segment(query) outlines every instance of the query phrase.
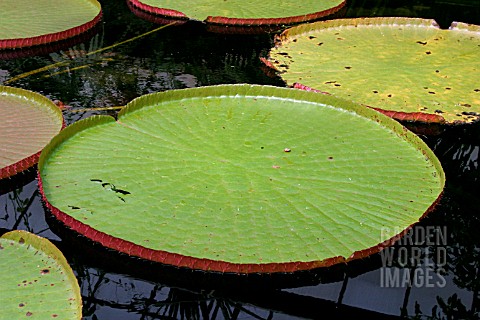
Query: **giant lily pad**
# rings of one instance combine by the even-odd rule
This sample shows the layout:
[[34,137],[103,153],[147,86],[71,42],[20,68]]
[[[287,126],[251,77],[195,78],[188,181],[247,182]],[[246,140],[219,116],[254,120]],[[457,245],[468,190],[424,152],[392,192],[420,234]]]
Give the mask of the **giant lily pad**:
[[30,47],[36,45],[40,45],[67,39],[78,35],[92,28],[100,21],[102,13],[100,4],[95,0],[38,0],[34,1],[24,0],[2,0],[0,3],[0,49],[8,49]]
[[10,177],[31,167],[37,163],[42,149],[50,140],[54,136],[61,130],[63,123],[63,117],[59,108],[51,101],[42,95],[27,90],[4,86],[0,86],[0,179],[6,178]]
[[[156,0],[128,0],[129,6],[140,16],[145,18],[145,12],[160,17],[181,20],[185,20],[190,19],[200,21],[204,21],[210,26],[212,31],[218,31],[222,30],[226,32],[245,30],[241,27],[260,27],[275,26],[290,25],[319,19],[336,13],[345,6],[345,0],[304,0],[300,6],[297,1],[269,0],[258,2],[251,2],[239,0],[202,0],[184,1]],[[271,28],[267,28],[266,31],[271,31]]]
[[53,215],[68,227],[107,247],[135,256],[171,265],[198,269],[244,273],[257,272],[293,271],[326,266],[362,257],[380,250],[385,239],[397,237],[427,213],[439,199],[444,185],[444,174],[437,158],[418,137],[393,120],[370,109],[328,96],[294,89],[245,85],[226,85],[169,91],[143,96],[129,103],[116,120],[108,116],[93,116],[67,127],[43,150],[39,163],[39,184],[43,199]]
[[72,270],[62,253],[48,240],[25,231],[11,231],[0,237],[0,289],[0,301],[2,318],[7,319],[82,319],[82,306],[79,285]]
[[275,48],[270,51],[270,57],[265,62],[277,70],[286,83],[293,86],[298,84],[382,110],[396,119],[454,124],[478,121],[480,117],[480,58],[480,26],[454,23],[449,30],[440,30],[434,21],[409,18],[360,18],[320,22],[291,28],[282,33]]

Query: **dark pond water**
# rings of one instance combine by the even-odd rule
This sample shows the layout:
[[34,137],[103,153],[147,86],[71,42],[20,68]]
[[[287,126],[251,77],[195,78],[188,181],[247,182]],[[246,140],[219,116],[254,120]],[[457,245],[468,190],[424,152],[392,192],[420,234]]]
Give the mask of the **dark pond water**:
[[[390,252],[393,256],[380,255],[326,272],[301,274],[285,289],[274,289],[261,281],[235,280],[225,277],[220,283],[199,275],[139,266],[138,271],[121,265],[135,262],[119,260],[101,252],[80,249],[53,224],[48,224],[33,175],[26,175],[14,190],[0,195],[0,233],[16,229],[27,230],[48,238],[60,247],[71,263],[81,285],[85,319],[141,319],[214,318],[273,319],[322,318],[333,313],[339,318],[380,319],[392,317],[422,318],[477,319],[480,313],[480,193],[479,167],[480,129],[476,127],[449,129],[436,137],[423,137],[441,160],[447,175],[447,185],[442,203],[415,228],[413,234],[401,240]],[[84,57],[82,53],[95,51],[145,33],[159,26],[133,16],[124,1],[102,0],[104,19],[100,30],[90,39],[69,49],[34,57],[0,60],[0,82],[40,92],[53,100],[58,99],[73,107],[64,113],[68,124],[93,114],[115,114],[116,109],[105,111],[97,108],[122,106],[137,96],[156,91],[229,83],[251,83],[283,86],[281,80],[267,77],[261,70],[258,58],[272,46],[272,35],[256,36],[238,36],[207,33],[202,25],[190,24],[180,27],[169,27],[115,47]],[[480,1],[456,0],[394,1],[350,1],[345,16],[403,16],[433,18],[443,27],[448,27],[452,21],[480,24]],[[62,61],[67,63],[12,81],[17,75]]]

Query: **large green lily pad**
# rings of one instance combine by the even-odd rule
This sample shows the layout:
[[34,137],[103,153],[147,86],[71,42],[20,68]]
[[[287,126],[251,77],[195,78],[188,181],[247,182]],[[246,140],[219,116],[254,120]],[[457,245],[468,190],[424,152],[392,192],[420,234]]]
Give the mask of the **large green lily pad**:
[[269,58],[265,62],[277,70],[286,83],[293,86],[300,84],[308,87],[385,111],[397,119],[429,122],[466,123],[478,121],[480,117],[480,58],[480,26],[454,23],[449,30],[439,29],[436,23],[430,20],[407,18],[360,18],[356,19],[343,19],[298,26],[285,30],[279,37],[276,47],[271,50]]
[[0,86],[0,179],[8,178],[31,167],[37,163],[41,151],[50,140],[54,136],[62,129],[63,123],[63,117],[61,111],[52,101],[40,94],[27,90],[4,86]]
[[107,247],[135,256],[168,264],[198,269],[244,273],[257,272],[292,271],[319,267],[359,258],[380,250],[386,238],[395,237],[415,223],[433,207],[443,190],[444,174],[437,158],[418,137],[393,120],[370,109],[328,96],[294,89],[247,85],[225,85],[170,91],[143,96],[129,103],[116,120],[108,116],[95,116],[78,122],[64,129],[43,151],[39,163],[39,184],[44,201],[53,214],[68,227]]
[[203,0],[181,1],[159,0],[127,0],[131,8],[141,10],[139,15],[145,17],[140,13],[144,12],[159,16],[177,19],[189,19],[201,21],[205,21],[208,25],[216,24],[221,25],[224,30],[228,32],[226,26],[257,26],[257,27],[269,25],[291,25],[297,23],[311,21],[334,14],[344,7],[346,2],[343,0],[303,0],[300,6],[298,1],[272,0],[261,1],[252,2],[240,0]]
[[55,42],[76,36],[92,28],[100,21],[102,13],[100,4],[95,0],[37,0],[33,1],[25,0],[2,0],[0,3],[0,49],[6,49],[21,48]]
[[82,319],[82,306],[79,286],[74,274],[63,254],[48,240],[25,231],[11,231],[0,237],[0,292],[1,319]]

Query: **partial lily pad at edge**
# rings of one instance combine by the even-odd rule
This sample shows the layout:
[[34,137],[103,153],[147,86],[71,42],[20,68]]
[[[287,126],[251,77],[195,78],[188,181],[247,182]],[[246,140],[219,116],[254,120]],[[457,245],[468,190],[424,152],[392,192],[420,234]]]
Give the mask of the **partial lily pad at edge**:
[[[445,177],[439,161],[422,140],[395,121],[377,112],[338,98],[294,89],[249,85],[224,85],[162,92],[143,96],[132,101],[119,113],[118,120],[108,116],[95,116],[79,121],[63,130],[43,151],[39,163],[39,187],[45,204],[57,219],[73,230],[104,246],[129,255],[170,265],[210,271],[245,273],[290,272],[329,266],[367,256],[391,243],[432,210],[443,192]],[[382,232],[388,226],[391,231],[386,235]]]
[[316,20],[337,14],[347,3],[343,0],[327,0],[305,1],[300,5],[295,1],[288,1],[270,0],[259,2],[249,2],[238,0],[198,0],[186,2],[177,2],[173,4],[169,1],[159,0],[127,0],[130,8],[135,14],[144,19],[166,23],[175,21],[180,23],[189,20],[202,21],[207,24],[207,30],[214,32],[231,33],[254,33],[273,32],[282,27]]
[[0,19],[1,23],[0,34],[0,50],[6,50],[29,47],[57,42],[77,36],[91,29],[100,22],[102,15],[101,4],[95,0],[38,0],[34,1],[24,0],[2,0],[0,3]]
[[477,79],[480,79],[480,60],[478,56],[480,49],[480,26],[454,22],[448,30],[440,29],[434,20],[409,18],[358,18],[354,19],[341,19],[297,26],[286,30],[277,38],[276,46],[272,48],[267,59],[262,59],[267,65],[275,69],[283,80],[290,86],[307,87],[374,108],[398,120],[453,124],[462,124],[476,122],[480,120],[480,86]]
[[59,249],[46,239],[25,231],[11,231],[0,237],[0,295],[1,315],[9,319],[31,318],[36,319],[82,319],[82,302],[78,282],[69,264]]
[[52,137],[56,135],[64,126],[62,111],[51,101],[43,95],[28,90],[4,86],[0,86],[0,180],[11,177],[34,166],[38,161],[41,150],[45,147]]

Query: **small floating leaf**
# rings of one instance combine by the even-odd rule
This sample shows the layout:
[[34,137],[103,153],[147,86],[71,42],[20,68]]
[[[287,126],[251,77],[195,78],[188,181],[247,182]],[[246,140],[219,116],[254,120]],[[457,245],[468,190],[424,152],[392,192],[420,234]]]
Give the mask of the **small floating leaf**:
[[198,269],[244,273],[281,271],[287,272],[324,266],[362,257],[381,249],[383,227],[393,230],[387,237],[394,237],[414,224],[431,209],[443,190],[444,175],[438,159],[418,137],[395,121],[372,110],[334,97],[298,90],[265,86],[224,85],[181,90],[175,90],[143,96],[132,101],[120,113],[117,120],[108,116],[95,116],[78,122],[66,128],[43,150],[39,164],[40,189],[47,206],[58,219],[74,230],[107,247],[135,256],[167,264]]
[[32,319],[82,319],[82,305],[79,285],[72,270],[62,253],[48,240],[25,231],[11,231],[0,237],[0,287],[0,294],[1,316],[7,319],[22,319],[32,317]]
[[59,108],[51,101],[45,97],[37,93],[22,89],[4,86],[0,86],[0,179],[6,178],[10,177],[31,167],[36,164],[41,151],[50,140],[54,136],[61,130],[63,123],[63,117]]
[[299,84],[387,112],[396,119],[431,122],[462,123],[474,122],[480,120],[480,97],[478,81],[480,77],[480,26],[454,23],[449,30],[440,30],[434,21],[409,18],[360,18],[356,19],[342,19],[298,26],[285,30],[279,37],[276,47],[272,49],[266,63],[276,69],[288,85]]

